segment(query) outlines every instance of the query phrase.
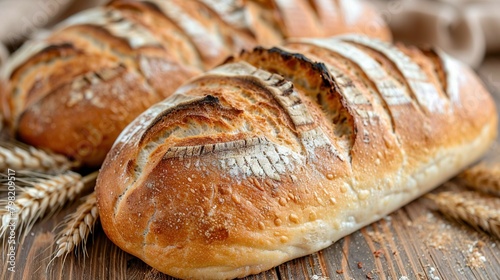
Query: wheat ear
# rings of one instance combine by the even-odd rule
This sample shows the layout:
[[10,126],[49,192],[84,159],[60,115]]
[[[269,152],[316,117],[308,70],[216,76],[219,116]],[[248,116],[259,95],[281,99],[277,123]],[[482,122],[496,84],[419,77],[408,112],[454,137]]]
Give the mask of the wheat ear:
[[54,176],[32,173],[17,173],[27,175],[38,175],[38,178],[17,179],[17,183],[27,185],[18,189],[20,194],[11,201],[2,201],[0,204],[0,215],[1,219],[0,236],[5,238],[8,229],[12,230],[11,226],[23,232],[28,232],[36,221],[43,216],[54,213],[68,202],[75,199],[91,181],[95,181],[97,176],[97,172],[90,174],[83,178],[80,174],[70,171]]
[[77,208],[75,212],[67,216],[61,225],[62,229],[58,234],[56,238],[56,250],[53,256],[53,260],[62,256],[65,257],[79,247],[85,250],[88,237],[92,232],[99,218],[95,192],[94,192],[84,198],[84,202]]
[[472,191],[460,191],[456,192],[442,192],[438,194],[432,194],[426,195],[435,202],[440,212],[456,220],[465,222],[477,229],[485,231],[498,238],[500,238],[500,198]]
[[64,156],[43,150],[17,142],[0,142],[0,170],[5,170],[9,168],[18,171],[25,170],[42,172],[51,171],[64,171],[78,165],[77,163],[71,161]]
[[483,164],[480,164],[466,170],[458,176],[463,180],[466,184],[469,187],[476,190],[493,194],[500,197],[500,163],[489,167]]

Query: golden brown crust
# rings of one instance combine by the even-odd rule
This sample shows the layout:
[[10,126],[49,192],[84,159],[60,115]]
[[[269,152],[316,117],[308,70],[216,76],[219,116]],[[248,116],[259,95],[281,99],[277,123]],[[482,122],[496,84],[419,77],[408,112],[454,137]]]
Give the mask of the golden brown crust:
[[[120,66],[112,68],[107,68],[103,70],[111,73],[112,77],[105,80],[95,71],[93,76],[88,74],[83,78],[75,78],[73,83],[64,85],[54,91],[25,110],[19,120],[17,137],[26,143],[33,144],[70,157],[89,166],[99,166],[114,141],[123,128],[137,115],[147,109],[149,104],[159,99],[149,87],[145,86],[144,78]],[[129,91],[142,98],[140,102],[118,96],[121,91]],[[80,116],[77,123],[67,121],[76,115]],[[114,103],[114,107],[106,106],[110,103]],[[87,113],[92,107],[92,114]],[[80,81],[81,85],[74,85]],[[108,115],[106,119],[101,118]]]
[[[2,73],[3,93],[3,114],[12,131],[28,144],[58,152],[76,159],[84,165],[95,167],[101,163],[105,154],[120,131],[144,109],[170,95],[182,82],[219,63],[227,56],[242,49],[253,47],[258,42],[265,45],[277,44],[286,37],[305,35],[312,27],[317,28],[319,37],[351,31],[367,19],[377,22],[379,18],[374,14],[367,16],[373,9],[366,4],[355,4],[351,10],[346,5],[334,11],[347,16],[335,16],[335,29],[323,14],[320,18],[314,10],[312,2],[304,0],[284,1],[228,1],[206,0],[187,1],[175,0],[116,0],[103,7],[86,11],[73,17],[58,25],[55,32],[43,40],[26,44],[7,64]],[[76,86],[89,92],[75,92],[72,87],[89,77],[94,77],[100,73],[112,72],[118,67],[123,67],[124,76],[107,80],[98,79],[98,85]],[[97,99],[107,100],[116,110],[103,109],[91,102],[83,102],[78,109],[61,102],[75,97],[75,95],[85,95]],[[138,101],[125,103],[120,101],[114,102],[115,93],[109,95],[104,89],[113,91],[130,101],[140,94],[147,96]],[[387,26],[369,29],[371,35],[387,39]],[[108,126],[100,124],[102,119],[119,119],[111,129],[105,130]],[[298,14],[308,20],[306,25],[295,25],[303,21],[293,20]],[[124,111],[131,115],[120,116]],[[132,80],[122,80],[128,77]]]
[[289,260],[327,247],[334,241],[387,214],[448,179],[480,156],[496,137],[497,117],[493,101],[475,75],[466,67],[438,52],[433,53],[403,46],[394,46],[359,36],[347,36],[332,39],[296,40],[281,48],[258,48],[234,58],[183,86],[171,97],[149,109],[125,129],[108,155],[98,179],[96,189],[103,228],[110,239],[121,248],[163,272],[179,278],[232,278],[260,272]]

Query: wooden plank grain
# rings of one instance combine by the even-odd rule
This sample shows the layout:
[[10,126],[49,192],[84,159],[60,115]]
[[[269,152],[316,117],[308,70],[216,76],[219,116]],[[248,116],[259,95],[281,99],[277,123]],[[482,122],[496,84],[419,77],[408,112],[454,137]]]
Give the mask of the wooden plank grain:
[[[500,271],[500,241],[493,238],[466,225],[449,220],[434,209],[430,200],[422,197],[382,219],[338,241],[329,247],[317,253],[290,261],[274,269],[245,278],[255,280],[301,279],[323,280],[330,279],[389,279],[394,280],[419,279],[499,279]],[[63,217],[75,209],[76,204],[65,209],[53,217],[37,223],[25,239],[21,240],[16,257],[16,273],[7,270],[6,251],[2,252],[2,259],[0,279],[16,280],[21,279],[57,279],[66,280],[97,279],[168,280],[175,279],[157,271],[136,258],[126,253],[109,241],[100,227],[96,228],[93,236],[86,246],[87,254],[69,255],[64,259],[56,259],[49,266],[55,238],[54,228]],[[500,57],[493,57],[486,61],[479,73],[493,94],[497,104],[500,105]],[[492,163],[500,163],[500,143],[499,140],[490,150],[483,160]],[[455,188],[463,188],[457,180],[437,188],[434,193]]]

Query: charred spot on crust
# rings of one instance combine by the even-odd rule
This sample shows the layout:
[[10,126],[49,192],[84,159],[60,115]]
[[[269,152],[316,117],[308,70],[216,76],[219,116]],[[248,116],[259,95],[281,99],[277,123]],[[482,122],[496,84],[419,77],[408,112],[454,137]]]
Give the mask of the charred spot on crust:
[[[311,70],[319,75],[322,79],[322,86],[326,87],[330,87],[332,86],[337,89],[338,87],[325,64],[321,62],[315,62],[304,55],[300,53],[292,53],[281,49],[277,47],[275,47],[268,49],[260,46],[254,48],[253,53],[261,54],[266,53],[271,54],[276,54],[280,56],[284,61],[290,63],[290,62],[303,64],[308,66]],[[251,54],[251,52],[242,51],[241,56],[245,54]],[[234,57],[233,59],[230,61],[234,61]]]
[[137,171],[135,170],[137,165],[136,166],[135,160],[131,160],[133,159],[129,160],[128,161],[126,165],[126,168],[127,174],[133,174]]
[[[171,114],[175,114],[178,112],[191,109],[198,107],[199,108],[207,106],[212,107],[220,111],[233,111],[236,109],[222,106],[219,99],[211,95],[207,95],[201,99],[189,102],[181,103],[174,107],[164,111],[156,116],[154,120],[153,119],[147,128],[142,131],[146,132],[149,131],[169,115]],[[139,144],[142,145],[144,140],[148,134],[143,132],[139,141]],[[240,109],[235,111],[240,112]]]
[[215,105],[221,104],[220,103],[218,98],[211,95],[207,95],[204,99],[200,100],[199,103],[200,105],[204,104]]
[[[219,65],[222,65],[230,63],[235,61],[235,57],[232,55],[230,56],[229,56]],[[240,55],[244,54],[245,52],[245,50],[242,50],[240,53]]]
[[39,54],[48,53],[53,51],[57,51],[61,52],[65,50],[76,50],[73,44],[69,43],[65,42],[67,43],[64,43],[56,45],[51,45],[46,47],[39,52]]

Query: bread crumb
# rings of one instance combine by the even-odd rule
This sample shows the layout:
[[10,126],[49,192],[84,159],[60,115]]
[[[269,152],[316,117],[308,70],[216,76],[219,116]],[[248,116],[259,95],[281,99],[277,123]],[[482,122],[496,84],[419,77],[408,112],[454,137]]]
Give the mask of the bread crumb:
[[341,269],[339,269],[335,271],[337,272],[335,273],[339,274],[343,274],[343,270]]
[[428,270],[429,278],[427,279],[432,280],[440,280],[440,277],[437,276],[433,273],[437,270],[432,266],[428,265]]
[[441,231],[443,232],[433,232],[429,234],[429,237],[426,242],[429,247],[435,248],[441,250],[446,250],[449,244],[451,243],[452,239],[451,235],[446,231]]
[[416,229],[419,236],[424,242],[426,246],[437,249],[442,250],[447,250],[452,242],[453,240],[454,233],[449,223],[441,219],[439,219],[431,213],[427,213],[425,216],[423,215],[417,218],[413,223],[415,229]]
[[383,253],[381,250],[377,250],[372,253],[374,254],[375,258],[379,258]]
[[471,268],[475,269],[480,268],[484,268],[484,263],[487,261],[485,256],[482,254],[481,250],[485,243],[481,241],[477,241],[470,244],[468,244],[468,248],[467,252],[463,252],[466,254],[466,265]]
[[312,275],[311,278],[311,280],[329,280],[329,278],[321,275]]
[[358,262],[357,265],[358,268],[361,269],[363,268],[363,263],[362,262]]
[[382,234],[381,234],[378,232],[370,231],[367,233],[370,238],[375,242],[381,244],[382,244],[384,239],[383,238]]

